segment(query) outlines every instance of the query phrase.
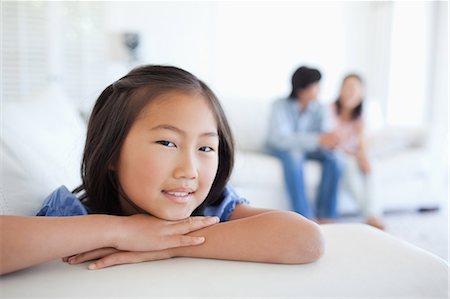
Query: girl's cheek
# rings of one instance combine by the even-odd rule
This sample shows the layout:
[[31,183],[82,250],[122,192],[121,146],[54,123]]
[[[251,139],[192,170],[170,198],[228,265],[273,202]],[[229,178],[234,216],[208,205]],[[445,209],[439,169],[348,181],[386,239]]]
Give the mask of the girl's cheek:
[[217,173],[218,167],[218,162],[217,160],[215,161],[208,161],[205,163],[204,164],[203,172],[205,176],[205,180],[206,179],[212,183]]

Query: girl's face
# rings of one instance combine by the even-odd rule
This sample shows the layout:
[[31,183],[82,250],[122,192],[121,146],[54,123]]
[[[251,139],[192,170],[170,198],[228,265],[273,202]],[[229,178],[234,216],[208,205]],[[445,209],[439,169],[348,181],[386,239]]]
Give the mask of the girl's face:
[[121,197],[121,204],[127,214],[139,213],[145,212],[162,219],[171,220],[177,220],[187,218],[207,197],[217,172],[218,162],[219,139],[216,120],[204,97],[197,94],[177,92],[172,92],[151,101],[141,112],[133,124],[122,146],[118,162],[115,168],[122,191],[132,203]]
[[344,108],[352,109],[358,105],[361,101],[362,97],[362,92],[363,92],[361,83],[358,79],[353,77],[349,77],[344,81],[342,86],[340,95],[341,103]]

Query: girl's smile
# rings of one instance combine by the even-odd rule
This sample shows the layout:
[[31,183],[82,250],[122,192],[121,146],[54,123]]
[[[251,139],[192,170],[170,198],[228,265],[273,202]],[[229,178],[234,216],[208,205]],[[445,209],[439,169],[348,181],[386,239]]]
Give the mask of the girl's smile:
[[191,195],[195,192],[193,189],[187,188],[177,188],[175,189],[167,190],[163,190],[162,193],[166,196],[171,200],[172,200],[176,203],[181,204],[186,204],[189,200],[193,200]]

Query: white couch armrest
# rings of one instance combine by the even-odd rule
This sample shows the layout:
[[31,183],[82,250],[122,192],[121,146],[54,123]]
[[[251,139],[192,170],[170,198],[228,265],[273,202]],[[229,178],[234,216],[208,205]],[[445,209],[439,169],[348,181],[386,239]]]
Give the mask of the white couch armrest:
[[326,253],[318,262],[302,265],[287,265],[186,258],[177,258],[153,262],[119,266],[93,271],[87,270],[87,264],[71,266],[58,260],[28,269],[6,275],[0,278],[1,295],[5,298],[24,297],[101,297],[129,297],[164,298],[173,297],[208,298],[251,297],[256,298],[285,297],[298,298],[325,297],[342,298],[365,297],[388,297],[423,298],[446,297],[448,293],[448,264],[440,258],[382,232],[361,224],[331,224],[323,226],[326,243]]

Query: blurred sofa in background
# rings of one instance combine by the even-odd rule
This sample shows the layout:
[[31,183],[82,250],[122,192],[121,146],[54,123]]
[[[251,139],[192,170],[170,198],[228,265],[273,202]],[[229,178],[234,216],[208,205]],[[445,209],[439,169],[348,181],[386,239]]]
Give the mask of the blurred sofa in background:
[[[32,214],[39,208],[42,201],[49,193],[63,183],[70,189],[80,185],[80,164],[86,129],[86,123],[71,100],[56,86],[50,86],[31,97],[12,102],[5,101],[2,108],[3,112],[1,146],[2,163],[1,174],[1,195],[3,199],[0,206],[3,211]],[[385,212],[401,210],[413,210],[435,208],[439,206],[439,202],[432,190],[433,170],[425,131],[418,128],[396,128],[383,126],[379,122],[371,125],[369,143],[370,155],[373,163],[375,182],[375,198]],[[282,168],[279,161],[264,151],[264,143],[271,106],[271,101],[234,100],[221,99],[231,124],[237,144],[236,162],[231,182],[241,196],[248,198],[254,206],[290,210],[290,203],[284,185]],[[320,176],[320,166],[314,162],[308,162],[305,170],[308,192],[312,199]],[[339,211],[344,214],[357,212],[355,202],[342,190],[339,202]]]
[[[410,210],[431,209],[439,208],[439,201],[432,188],[433,172],[432,164],[426,131],[422,128],[385,126],[378,104],[372,102],[367,105],[365,116],[367,120],[369,154],[372,164],[374,179],[374,196],[381,209],[385,212]],[[272,102],[260,100],[231,100],[227,99],[222,101],[233,130],[237,146],[236,163],[231,182],[241,196],[247,197],[255,205],[269,208],[290,209],[290,203],[284,184],[282,167],[279,161],[265,152],[264,144]],[[306,165],[305,173],[307,190],[311,202],[320,178],[320,164],[309,160]],[[355,202],[345,189],[341,189],[338,209],[341,214],[353,214],[358,212]]]
[[55,189],[61,185],[65,185],[71,190],[81,183],[80,172],[81,158],[85,140],[86,130],[86,123],[71,100],[56,86],[50,86],[32,96],[14,101],[3,101],[2,106],[2,114],[1,155],[2,165],[0,172],[1,183],[0,188],[0,214],[34,215],[40,207],[44,199]]

